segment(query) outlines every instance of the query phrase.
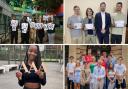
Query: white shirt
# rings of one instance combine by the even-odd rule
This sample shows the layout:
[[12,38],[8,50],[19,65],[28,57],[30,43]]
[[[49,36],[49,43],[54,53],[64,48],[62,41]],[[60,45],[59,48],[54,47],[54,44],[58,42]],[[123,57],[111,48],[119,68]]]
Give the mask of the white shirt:
[[96,66],[94,69],[94,73],[93,74],[97,82],[98,77],[99,78],[103,79],[105,76],[105,68],[101,66],[99,67],[100,66]]
[[120,75],[121,75],[125,74],[123,73],[126,72],[126,66],[123,64],[115,64],[114,69],[114,71]]
[[67,65],[66,69],[68,72],[68,74],[69,80],[73,80],[75,67],[76,64],[74,62],[72,63],[67,63]]
[[101,12],[102,24],[102,29],[105,29],[105,12]]
[[16,27],[18,26],[18,20],[11,20],[12,31],[16,31]]

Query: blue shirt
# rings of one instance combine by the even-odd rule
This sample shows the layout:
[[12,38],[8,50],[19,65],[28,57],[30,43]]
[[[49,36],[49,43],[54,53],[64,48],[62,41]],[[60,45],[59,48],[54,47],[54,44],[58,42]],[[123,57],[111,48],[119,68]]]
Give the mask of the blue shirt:
[[94,73],[93,73],[96,80],[99,78],[103,79],[104,77],[105,79],[105,68],[101,66],[99,67],[100,66],[96,66],[94,69]]

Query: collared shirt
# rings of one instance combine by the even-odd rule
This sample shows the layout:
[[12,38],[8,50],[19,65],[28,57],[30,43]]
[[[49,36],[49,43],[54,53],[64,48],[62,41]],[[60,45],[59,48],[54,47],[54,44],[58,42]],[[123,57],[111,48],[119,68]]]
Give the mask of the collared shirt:
[[74,62],[72,63],[68,63],[66,69],[68,72],[68,74],[69,80],[73,80],[75,67],[75,63]]
[[126,66],[123,64],[115,64],[114,71],[120,75],[121,75],[125,74],[123,73],[126,72]]
[[101,12],[102,24],[102,29],[105,29],[105,12]]
[[100,66],[96,66],[94,69],[94,74],[93,72],[95,79],[96,77],[96,80],[99,78],[103,79],[105,76],[105,68],[101,66],[99,67]]

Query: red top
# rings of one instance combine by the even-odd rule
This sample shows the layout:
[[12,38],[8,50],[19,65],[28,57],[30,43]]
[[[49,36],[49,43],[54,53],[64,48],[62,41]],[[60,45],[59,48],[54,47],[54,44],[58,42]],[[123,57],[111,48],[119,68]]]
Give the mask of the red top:
[[92,55],[85,55],[84,58],[84,62],[85,62],[89,63],[93,61]]

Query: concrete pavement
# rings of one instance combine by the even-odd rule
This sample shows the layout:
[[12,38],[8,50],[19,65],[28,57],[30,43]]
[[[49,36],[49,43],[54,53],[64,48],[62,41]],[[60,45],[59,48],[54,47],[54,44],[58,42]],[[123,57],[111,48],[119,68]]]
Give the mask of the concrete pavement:
[[[44,63],[46,69],[47,77],[47,83],[44,87],[43,85],[41,89],[63,89],[63,74],[64,73],[60,72],[61,68],[62,65],[58,64],[60,63],[55,63],[47,62],[49,63]],[[12,72],[7,72],[4,74],[0,74],[0,89],[21,89],[23,88],[19,86],[17,80],[16,76],[15,78],[15,72],[17,71],[10,71]]]

